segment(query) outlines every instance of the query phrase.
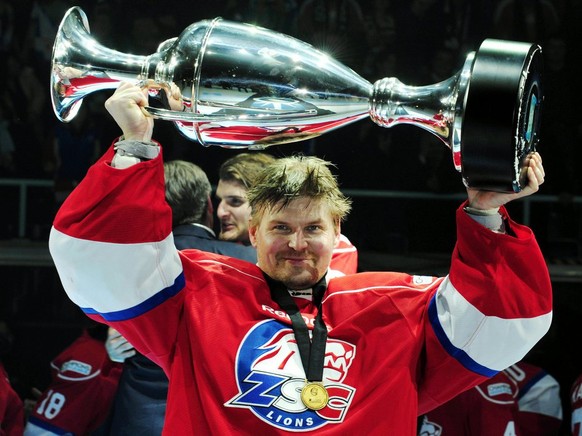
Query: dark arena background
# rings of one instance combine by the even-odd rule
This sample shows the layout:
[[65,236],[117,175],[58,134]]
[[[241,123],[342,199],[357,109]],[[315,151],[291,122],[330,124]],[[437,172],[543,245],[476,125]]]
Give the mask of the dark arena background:
[[[97,92],[86,97],[78,117],[66,124],[58,122],[52,111],[49,93],[50,56],[57,27],[68,7],[79,6],[87,13],[92,35],[103,45],[123,52],[144,55],[155,52],[159,43],[180,33],[189,23],[216,17],[252,23],[300,38],[327,52],[371,82],[384,77],[395,77],[409,85],[428,85],[449,78],[460,69],[467,53],[476,49],[485,37],[538,43],[543,48],[545,93],[539,150],[546,170],[546,181],[537,194],[509,205],[513,219],[533,227],[545,255],[554,287],[555,313],[552,328],[527,358],[543,367],[560,382],[563,400],[565,433],[569,422],[569,389],[582,369],[575,350],[582,341],[582,331],[577,323],[582,319],[582,176],[577,159],[582,142],[582,122],[573,106],[581,71],[582,4],[580,0],[513,1],[461,0],[360,1],[338,0],[216,0],[205,2],[134,0],[67,1],[63,0],[0,0],[1,89],[0,94],[0,266],[3,279],[0,285],[0,322],[8,327],[14,340],[10,353],[1,357],[14,387],[23,399],[31,397],[31,388],[43,389],[49,381],[49,361],[78,336],[87,319],[68,299],[61,286],[46,246],[55,210],[93,162],[120,133],[102,106],[110,91]],[[450,150],[432,134],[413,126],[379,127],[370,120],[363,120],[313,139],[266,149],[277,157],[299,152],[316,155],[333,162],[342,188],[353,200],[353,210],[342,230],[360,250],[360,270],[393,270],[432,275],[446,274],[455,239],[454,213],[466,196],[460,176],[453,167]],[[201,166],[216,184],[219,163],[238,151],[216,147],[204,147],[181,136],[170,122],[157,121],[154,137],[164,145],[164,158],[189,160]]]

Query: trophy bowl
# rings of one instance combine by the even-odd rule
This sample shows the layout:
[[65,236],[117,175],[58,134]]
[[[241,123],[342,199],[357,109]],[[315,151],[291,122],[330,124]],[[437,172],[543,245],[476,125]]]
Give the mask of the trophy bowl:
[[171,121],[184,136],[205,146],[257,149],[312,138],[368,117],[380,126],[391,127],[400,124],[412,124],[435,134],[452,152],[453,163],[467,187],[505,192],[519,192],[527,182],[524,167],[525,158],[534,151],[538,142],[542,99],[542,63],[541,48],[533,44],[486,38],[477,51],[468,53],[460,71],[447,80],[426,86],[407,86],[395,78],[382,78],[373,84],[325,53],[295,38],[253,25],[217,19],[200,21],[190,25],[177,37],[162,42],[155,53],[145,56],[122,53],[99,44],[91,35],[86,15],[78,6],[67,11],[59,27],[53,48],[50,86],[53,109],[58,119],[66,123],[75,117],[85,96],[96,91],[116,88],[122,80],[147,87],[150,95],[159,99],[162,107],[145,107],[146,111],[154,118]]

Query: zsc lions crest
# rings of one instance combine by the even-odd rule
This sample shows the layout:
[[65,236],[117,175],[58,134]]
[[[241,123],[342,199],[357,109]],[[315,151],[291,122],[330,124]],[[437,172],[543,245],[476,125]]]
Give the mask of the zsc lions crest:
[[258,324],[247,334],[238,351],[235,370],[239,393],[225,404],[224,406],[248,408],[258,417],[271,425],[287,431],[306,431],[316,429],[325,425],[343,422],[356,389],[341,383],[346,377],[356,352],[354,345],[341,341],[327,338],[323,377],[323,382],[329,394],[329,402],[323,409],[316,411],[308,410],[301,401],[300,393],[305,383],[305,372],[302,366],[299,352],[292,329],[276,320],[269,320]]

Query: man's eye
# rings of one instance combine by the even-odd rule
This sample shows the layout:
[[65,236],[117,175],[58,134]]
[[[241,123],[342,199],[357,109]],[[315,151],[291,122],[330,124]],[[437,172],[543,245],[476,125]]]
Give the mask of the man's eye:
[[242,206],[245,202],[244,200],[236,198],[237,199],[229,199],[227,202],[228,205],[232,207],[238,207]]
[[321,230],[321,226],[317,225],[311,225],[307,227],[306,226],[306,231],[311,233],[316,232]]
[[288,227],[286,225],[278,224],[280,225],[275,225],[273,226],[273,230],[281,232],[285,232],[288,231]]

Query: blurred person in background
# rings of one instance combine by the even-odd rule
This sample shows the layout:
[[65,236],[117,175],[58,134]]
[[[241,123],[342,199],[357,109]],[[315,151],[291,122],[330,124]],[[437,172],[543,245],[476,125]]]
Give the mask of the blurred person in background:
[[108,415],[121,373],[121,364],[110,361],[104,346],[107,333],[107,325],[94,323],[94,325],[84,328],[80,336],[50,362],[51,381],[41,394],[28,418],[24,434],[26,436],[44,436],[70,434],[79,435],[86,435],[97,429]]
[[0,436],[21,436],[24,428],[25,418],[23,401],[11,385],[9,377],[4,367],[3,361],[11,351],[12,345],[14,339],[6,322],[0,320]]

